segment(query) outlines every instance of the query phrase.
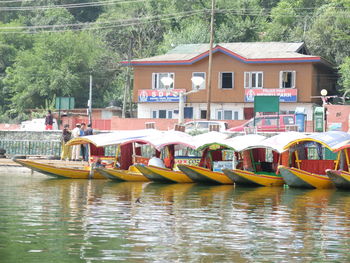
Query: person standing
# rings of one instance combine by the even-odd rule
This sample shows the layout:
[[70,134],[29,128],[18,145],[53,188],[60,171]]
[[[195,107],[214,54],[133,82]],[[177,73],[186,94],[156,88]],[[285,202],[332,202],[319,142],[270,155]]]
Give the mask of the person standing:
[[71,159],[71,147],[65,144],[71,139],[72,132],[69,129],[69,125],[67,124],[65,124],[62,133],[62,137],[61,139],[62,145],[61,160],[64,160]]
[[[86,161],[87,161],[86,156],[86,146],[85,144],[81,144],[80,149],[81,147],[81,155],[83,160]],[[81,123],[80,132],[80,137],[86,136],[85,135],[86,125],[85,123]]]
[[[91,126],[92,126],[90,122],[87,126],[87,127],[84,131],[84,136],[94,135],[93,134],[93,130]],[[90,146],[89,144],[84,144],[85,150],[84,160],[87,161],[88,161],[89,158]]]
[[52,130],[53,128],[53,118],[51,112],[51,110],[48,110],[48,112],[45,118],[45,130]]
[[86,136],[89,135],[93,135],[93,131],[91,123],[90,122],[87,126],[87,128],[84,132],[85,137]]
[[[80,155],[81,145],[73,145],[72,150],[72,160],[74,161],[78,161],[80,159]],[[80,137],[80,124],[76,124],[76,126],[72,131],[72,137],[75,138]]]

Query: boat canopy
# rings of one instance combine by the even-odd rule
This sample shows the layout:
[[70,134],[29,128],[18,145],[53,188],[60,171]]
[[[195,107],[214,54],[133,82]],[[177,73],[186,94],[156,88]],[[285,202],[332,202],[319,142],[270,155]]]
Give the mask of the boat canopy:
[[141,140],[141,139],[151,135],[160,134],[161,132],[157,130],[151,129],[145,129],[141,130],[122,130],[109,133],[103,133],[95,135],[84,136],[71,139],[66,145],[72,145],[85,144],[89,143],[93,144],[97,147],[103,147],[111,145],[117,145],[126,143],[133,140]]
[[225,147],[226,146],[224,140],[230,136],[230,134],[221,133],[216,131],[210,131],[210,132],[197,135],[193,137],[192,138],[194,144],[196,149],[199,150],[203,150],[206,148],[216,145]]
[[158,150],[160,150],[166,146],[171,145],[179,146],[177,147],[179,148],[184,147],[188,147],[193,149],[197,148],[196,147],[194,143],[193,136],[183,132],[171,130],[167,131],[159,131],[153,134],[140,138],[136,138],[133,140],[128,141],[130,142],[134,142],[152,145],[152,146]]
[[142,144],[147,144],[151,145],[158,150],[168,145],[179,145],[183,147],[189,147],[195,149],[196,147],[193,142],[193,136],[183,132],[177,131],[161,131],[153,129],[146,129],[142,130],[125,130],[108,133],[105,133],[94,135],[78,137],[71,140],[66,144],[72,145],[92,143],[97,147],[103,147],[111,145],[121,145],[134,142]]
[[226,139],[224,143],[229,147],[235,151],[238,152],[240,152],[246,149],[259,143],[265,139],[266,139],[266,137],[261,135],[255,134],[250,134],[246,135],[238,136],[228,139]]
[[283,132],[281,133],[265,139],[265,140],[261,141],[254,145],[245,148],[244,150],[260,148],[266,148],[270,149],[279,153],[286,151],[285,146],[289,144],[289,143],[293,141],[302,139],[308,137],[303,133],[301,133],[292,131],[290,132]]
[[327,148],[332,151],[335,151],[339,149],[345,145],[350,141],[350,134],[345,132],[339,131],[327,131],[329,132],[319,133],[314,133],[303,138],[296,139],[287,144],[284,148],[284,149],[288,149],[294,145],[301,142],[315,142],[319,143]]
[[333,150],[334,152],[338,152],[345,149],[349,149],[350,147],[350,140],[346,140],[348,141],[345,141],[341,144],[340,144],[336,146],[338,147]]

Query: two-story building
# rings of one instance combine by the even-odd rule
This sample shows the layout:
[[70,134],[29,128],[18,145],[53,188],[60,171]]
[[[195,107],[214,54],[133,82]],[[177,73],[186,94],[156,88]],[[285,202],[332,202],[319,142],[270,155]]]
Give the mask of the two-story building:
[[[254,96],[267,95],[280,95],[280,113],[293,113],[297,107],[305,107],[308,119],[312,119],[312,111],[314,103],[319,103],[320,99],[312,97],[319,96],[322,89],[326,89],[330,93],[335,91],[336,77],[335,69],[329,63],[320,57],[310,55],[303,43],[261,42],[253,42],[249,43],[220,43],[215,45],[213,49],[212,66],[212,77],[210,93],[210,118],[220,120],[248,119],[252,117]],[[188,91],[195,88],[191,80],[195,75],[205,79],[198,92],[187,95],[184,110],[185,119],[205,119],[207,113],[209,44],[189,44],[179,46],[165,54],[148,58],[131,60],[134,71],[134,88],[133,99],[138,105],[138,118],[178,118],[179,110],[179,92]],[[171,79],[171,83],[167,85],[163,78]]]

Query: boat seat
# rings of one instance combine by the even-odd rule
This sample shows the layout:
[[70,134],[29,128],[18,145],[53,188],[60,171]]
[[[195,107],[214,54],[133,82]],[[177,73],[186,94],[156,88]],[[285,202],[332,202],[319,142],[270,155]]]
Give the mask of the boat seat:
[[320,174],[324,175],[326,169],[334,169],[335,163],[335,161],[333,160],[301,160],[300,163],[300,169],[311,173]]
[[272,165],[272,163],[270,162],[263,162],[259,163],[261,164],[261,171],[266,172],[272,172],[270,173],[274,172]]

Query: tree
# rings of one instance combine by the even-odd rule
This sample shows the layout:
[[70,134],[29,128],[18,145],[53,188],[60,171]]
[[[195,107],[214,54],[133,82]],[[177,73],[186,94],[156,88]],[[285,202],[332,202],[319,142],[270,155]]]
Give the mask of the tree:
[[343,62],[340,66],[339,68],[340,78],[339,83],[342,87],[344,92],[345,91],[350,91],[350,58],[349,56],[345,58]]
[[[18,55],[14,64],[5,71],[7,75],[3,81],[6,88],[11,91],[11,105],[13,112],[17,114],[29,108],[36,108],[44,105],[45,100],[51,100],[54,95],[59,96],[72,96],[76,98],[76,107],[85,107],[88,99],[89,75],[95,68],[99,61],[101,61],[106,54],[102,42],[98,40],[95,36],[85,32],[66,32],[64,33],[47,33],[38,35],[34,43],[33,49],[21,51]],[[97,75],[94,89],[95,94],[101,93],[104,89],[108,90],[110,87],[104,83],[106,79],[101,75],[102,81],[98,82],[99,77]],[[94,100],[97,106],[103,102],[103,96],[97,96]]]
[[331,62],[339,65],[342,63],[344,58],[350,54],[350,24],[349,13],[350,3],[345,1],[335,1],[334,3],[322,6],[317,11],[314,16],[314,21],[310,29],[307,33],[307,45],[313,54],[322,56]]

